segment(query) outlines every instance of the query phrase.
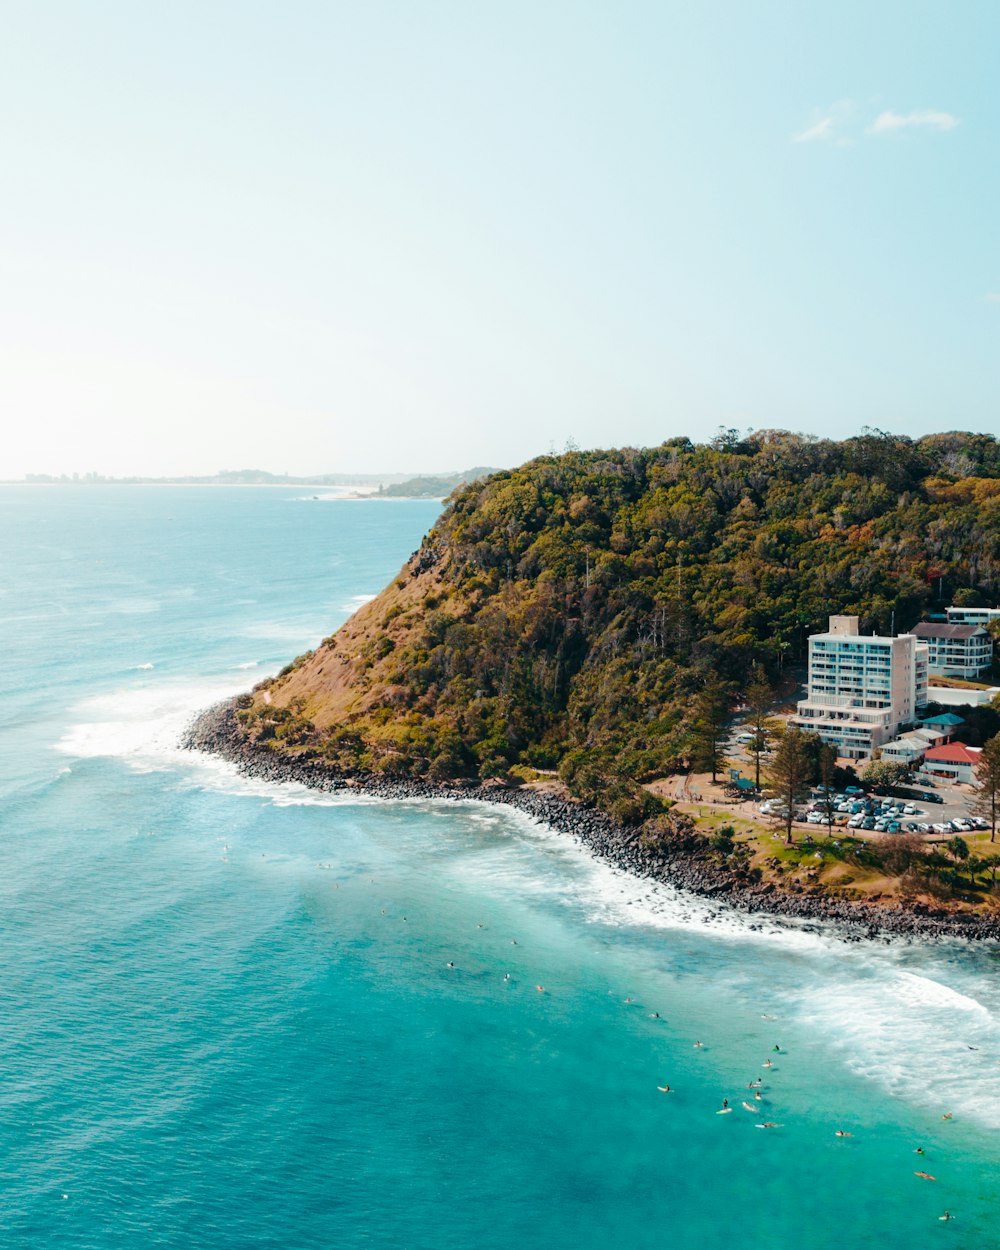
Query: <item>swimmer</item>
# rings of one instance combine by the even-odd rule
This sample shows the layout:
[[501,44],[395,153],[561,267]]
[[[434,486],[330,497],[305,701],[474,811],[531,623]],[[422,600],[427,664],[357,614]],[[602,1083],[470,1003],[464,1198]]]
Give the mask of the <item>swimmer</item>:
[[946,1209],[942,1216],[938,1217],[941,1221],[948,1221],[954,1218],[951,1214],[949,1210]]
[[546,992],[545,991],[545,987],[541,985],[536,985],[536,991],[542,993]]
[[631,996],[629,996],[624,999],[625,1004],[630,1004],[634,1001]]
[[517,941],[513,939],[512,938],[511,944],[515,946],[518,945]]
[[754,1093],[754,1097],[755,1101],[762,1101],[762,1095],[759,1090]]
[[674,1092],[669,1085],[666,1085],[662,1087],[656,1087],[660,1092],[667,1093]]
[[661,1018],[658,1012],[653,1012],[651,1013],[650,1014],[650,1018],[657,1019]]
[[693,1044],[693,1048],[698,1049],[703,1048],[703,1044],[701,1041],[697,1041]]
[[769,1059],[764,1062],[762,1066],[767,1069],[770,1069],[773,1065],[772,1061]]
[[781,1125],[777,1123],[773,1122],[764,1122],[756,1125],[757,1128],[767,1129],[781,1127]]
[[853,1133],[848,1132],[843,1130],[838,1130],[835,1132],[835,1136],[841,1138],[853,1137]]
[[915,1171],[914,1174],[916,1176],[923,1179],[927,1179],[931,1181],[936,1181],[937,1178],[925,1172],[921,1171]]
[[780,1046],[776,1044],[772,1047],[772,1052],[780,1053]]
[[919,1147],[913,1152],[921,1156],[925,1156],[925,1151],[923,1147]]
[[503,980],[505,981],[509,981],[510,979],[510,974],[506,972],[503,976]]
[[454,962],[450,961],[446,964],[448,968],[454,968],[455,966]]
[[950,1121],[953,1117],[953,1113],[942,1114],[942,1120],[946,1121]]

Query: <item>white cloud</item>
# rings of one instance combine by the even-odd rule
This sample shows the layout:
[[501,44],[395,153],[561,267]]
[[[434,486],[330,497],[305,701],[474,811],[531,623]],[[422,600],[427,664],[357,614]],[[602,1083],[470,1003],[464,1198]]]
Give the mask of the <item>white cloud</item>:
[[907,128],[922,127],[942,132],[953,130],[959,123],[959,119],[950,113],[934,110],[915,110],[905,115],[887,109],[879,115],[867,129],[867,133],[875,135],[890,134]]
[[1000,292],[987,292],[982,298],[987,302],[996,303],[1000,303]]
[[834,117],[827,116],[805,130],[792,136],[793,141],[799,143],[811,142],[819,140],[828,140],[833,138]]

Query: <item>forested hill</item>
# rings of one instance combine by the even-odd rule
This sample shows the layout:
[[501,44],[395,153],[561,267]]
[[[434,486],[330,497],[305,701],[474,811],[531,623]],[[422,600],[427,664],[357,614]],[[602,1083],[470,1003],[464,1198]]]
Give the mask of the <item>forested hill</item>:
[[858,613],[865,630],[909,627],[934,603],[1000,601],[1000,444],[991,436],[951,432],[914,441],[873,431],[839,443],[770,431],[743,438],[728,432],[706,446],[675,438],[659,447],[545,456],[461,488],[394,583],[317,649],[242,700],[240,721],[253,738],[282,750],[315,754],[345,769],[430,778],[501,774],[515,764],[557,768],[577,792],[607,802],[646,778],[663,775],[690,750],[693,702],[717,676],[740,689],[758,662],[774,677],[785,663],[804,659],[806,638],[834,612]]

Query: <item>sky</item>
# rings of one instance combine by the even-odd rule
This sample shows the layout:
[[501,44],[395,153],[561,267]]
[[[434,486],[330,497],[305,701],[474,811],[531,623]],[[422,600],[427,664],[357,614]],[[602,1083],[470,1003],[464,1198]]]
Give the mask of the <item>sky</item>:
[[36,472],[174,475],[250,467],[295,473],[414,472],[516,464],[554,448],[657,444],[679,434],[703,441],[724,428],[782,428],[841,438],[868,426],[916,435],[949,428],[1000,433],[1000,76],[1000,4],[984,3],[617,2],[254,2],[0,0],[0,479]]

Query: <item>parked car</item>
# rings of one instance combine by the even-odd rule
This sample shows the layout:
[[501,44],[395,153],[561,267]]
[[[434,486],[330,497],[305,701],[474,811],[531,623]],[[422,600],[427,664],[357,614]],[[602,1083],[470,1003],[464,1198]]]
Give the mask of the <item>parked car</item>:
[[844,792],[847,795],[860,795],[864,794],[863,788],[858,786],[846,786]]

